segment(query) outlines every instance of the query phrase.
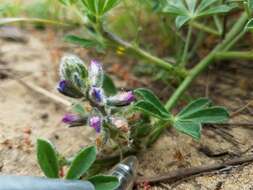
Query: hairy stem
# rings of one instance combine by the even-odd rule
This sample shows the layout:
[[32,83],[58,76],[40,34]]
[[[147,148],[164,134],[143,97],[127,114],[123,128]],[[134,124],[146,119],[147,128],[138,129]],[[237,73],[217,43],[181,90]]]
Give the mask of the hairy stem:
[[216,36],[220,36],[220,33],[214,29],[207,26],[203,24],[197,22],[194,22],[190,23],[191,26],[195,28],[205,32]]
[[185,78],[187,74],[187,71],[184,69],[173,66],[172,63],[169,62],[159,58],[142,49],[137,46],[125,41],[118,36],[108,31],[104,28],[103,29],[103,36],[107,39],[108,39],[114,43],[125,48],[125,49],[133,52],[137,55],[149,61],[149,63],[151,63],[160,67],[182,78]]
[[[166,106],[165,104],[166,109],[171,110],[175,105],[178,101],[179,99],[184,93],[191,84],[195,78],[205,70],[212,62],[215,57],[216,53],[220,51],[223,51],[230,42],[237,37],[237,36],[243,29],[248,19],[247,13],[243,13],[240,17],[238,21],[234,25],[228,34],[227,34],[225,39],[219,44],[204,58],[192,69],[188,75],[173,94],[169,100],[167,101]],[[239,40],[238,38],[237,41]]]
[[247,51],[243,52],[237,51],[229,51],[227,52],[220,52],[216,53],[215,58],[215,59],[220,60],[234,59],[238,59],[253,60],[253,51]]
[[183,53],[182,58],[180,65],[181,67],[185,67],[187,61],[188,55],[189,46],[191,41],[192,31],[192,26],[189,26],[188,30],[187,35],[186,41]]

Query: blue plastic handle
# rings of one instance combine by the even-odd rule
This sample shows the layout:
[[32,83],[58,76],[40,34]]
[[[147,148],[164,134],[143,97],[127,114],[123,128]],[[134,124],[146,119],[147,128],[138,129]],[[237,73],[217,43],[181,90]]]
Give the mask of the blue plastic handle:
[[89,182],[87,181],[73,180],[53,179],[37,177],[21,176],[0,176],[0,190],[95,190],[94,186]]

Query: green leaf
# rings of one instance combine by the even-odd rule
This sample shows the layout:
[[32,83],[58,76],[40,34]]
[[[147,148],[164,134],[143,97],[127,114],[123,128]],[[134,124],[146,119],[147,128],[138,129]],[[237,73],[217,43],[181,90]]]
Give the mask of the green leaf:
[[185,0],[186,3],[190,12],[193,14],[194,14],[197,3],[197,0]]
[[94,162],[96,159],[96,148],[93,146],[86,148],[80,151],[76,156],[72,162],[72,163],[66,176],[66,179],[78,179],[83,175],[86,173],[86,172]]
[[199,140],[201,135],[201,124],[196,122],[190,121],[177,120],[173,125],[173,127],[174,127],[179,131],[190,136],[196,140]]
[[253,9],[253,0],[248,0],[248,6],[252,11]]
[[197,17],[208,16],[218,14],[226,13],[230,11],[231,9],[232,8],[226,5],[221,5],[219,6],[212,7],[204,11],[200,12],[197,16]]
[[192,113],[202,109],[205,108],[207,108],[210,104],[211,106],[211,101],[209,99],[205,98],[200,98],[191,102],[185,107],[181,110],[177,116],[180,117],[186,116]]
[[105,74],[104,77],[103,84],[103,88],[105,92],[106,95],[109,96],[115,95],[117,93],[117,89],[113,81],[109,76]]
[[177,0],[173,1],[168,1],[168,3],[163,10],[163,12],[173,14],[175,15],[186,16],[188,15],[188,11],[184,4],[181,0]]
[[218,107],[214,107],[202,109],[199,110],[186,115],[180,116],[180,120],[184,120],[191,121],[198,123],[216,123],[223,122],[227,120],[229,116],[227,109],[223,108],[225,107],[220,107],[216,106]]
[[218,1],[219,0],[201,0],[199,5],[197,9],[198,12],[202,12],[203,11],[211,5]]
[[37,142],[37,159],[41,169],[48,178],[59,178],[59,173],[58,175],[59,169],[59,165],[57,157],[57,153],[54,146],[49,141],[42,139],[38,139]]
[[64,39],[67,43],[68,42],[79,45],[82,47],[88,48],[95,47],[96,47],[98,43],[96,41],[89,39],[82,38],[78,36],[72,35],[68,35],[64,37]]
[[72,108],[74,112],[79,114],[83,116],[84,114],[85,116],[86,112],[84,108],[81,104],[77,103],[75,104],[74,104]]
[[251,18],[247,23],[245,27],[245,30],[252,30],[253,28],[253,18]]
[[88,179],[95,187],[96,190],[112,190],[116,189],[119,185],[119,182],[117,177],[112,176],[98,175],[99,176],[95,176]]
[[147,89],[143,88],[139,88],[135,90],[134,91],[135,95],[139,96],[145,100],[145,101],[150,103],[154,105],[153,106],[157,108],[163,115],[169,115],[168,111],[165,108],[160,101],[153,93],[153,92]]
[[176,22],[176,28],[179,29],[187,22],[191,19],[190,17],[186,16],[177,16],[176,19],[175,24]]
[[87,8],[86,9],[94,15],[96,15],[97,11],[98,0],[82,0],[83,5]]
[[170,114],[162,112],[153,104],[147,101],[143,100],[142,100],[140,101],[139,101],[134,104],[134,108],[148,114],[160,119],[166,120],[170,119]]
[[121,0],[106,0],[105,6],[103,8],[103,13],[106,13],[107,12],[116,6],[120,1]]

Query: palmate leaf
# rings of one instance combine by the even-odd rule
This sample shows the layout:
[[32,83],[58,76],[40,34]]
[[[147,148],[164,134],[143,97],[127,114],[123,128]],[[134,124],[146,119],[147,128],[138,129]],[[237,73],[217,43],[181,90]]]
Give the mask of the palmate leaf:
[[215,106],[211,106],[211,102],[209,99],[205,98],[200,98],[190,103],[180,112],[176,115],[173,125],[176,129],[192,137],[197,140],[200,139],[201,133],[201,125],[207,123],[218,123],[223,122],[227,120],[229,116],[227,109],[223,107]]
[[217,0],[201,0],[198,6],[196,5],[198,4],[196,0],[172,0],[167,2],[167,4],[163,10],[163,12],[171,14],[176,15],[176,24],[177,28],[181,28],[184,24],[192,20],[202,17],[218,14],[225,13],[229,12],[229,11],[233,8],[227,5],[215,5],[213,4],[219,1]]
[[216,106],[218,107],[212,107],[208,108],[200,109],[187,115],[188,116],[181,116],[180,119],[181,120],[191,121],[199,123],[218,123],[223,122],[227,120],[229,116],[228,112],[224,107],[220,107]]
[[205,98],[200,98],[196,100],[195,100],[190,103],[185,107],[181,110],[177,116],[180,117],[186,116],[201,109],[206,108],[210,105],[211,105],[211,101],[209,99]]
[[164,120],[168,120],[170,118],[170,114],[167,114],[162,112],[153,104],[147,101],[143,100],[139,101],[134,104],[134,108],[138,110],[153,116],[154,117]]
[[178,122],[177,120],[173,126],[179,131],[190,136],[196,140],[199,140],[201,135],[201,124],[199,123],[190,121],[178,120]]
[[120,1],[121,0],[82,0],[82,2],[83,4],[90,13],[95,16],[101,16],[103,15],[110,10],[116,6]]
[[163,113],[166,115],[169,114],[168,112],[158,98],[158,97],[155,96],[153,92],[147,89],[143,88],[139,88],[134,91],[135,95],[136,95],[140,97],[146,101],[150,102],[152,104]]

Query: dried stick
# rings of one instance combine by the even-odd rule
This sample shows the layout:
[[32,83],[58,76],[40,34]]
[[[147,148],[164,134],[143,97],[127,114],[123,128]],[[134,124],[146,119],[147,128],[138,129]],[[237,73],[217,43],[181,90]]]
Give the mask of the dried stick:
[[220,170],[228,167],[229,166],[233,166],[240,165],[246,163],[252,162],[253,160],[253,155],[249,156],[241,158],[236,158],[231,160],[225,161],[227,162],[215,164],[202,166],[189,168],[181,169],[165,174],[153,177],[143,177],[137,178],[136,182],[137,184],[139,183],[148,182],[151,184],[157,183],[160,182],[174,182],[178,180],[192,176],[209,172],[216,170]]
[[12,73],[8,71],[4,72],[15,80],[24,86],[31,90],[44,96],[58,104],[59,104],[65,107],[69,107],[73,104],[71,102],[60,97],[48,91],[43,88],[33,84],[29,82],[27,82],[22,79],[18,78]]
[[30,89],[48,98],[49,99],[54,101],[55,103],[60,104],[66,107],[70,107],[72,104],[72,103],[52,93],[46,90],[45,89],[33,84],[29,82],[24,81],[19,79],[20,80],[16,80],[20,83]]

